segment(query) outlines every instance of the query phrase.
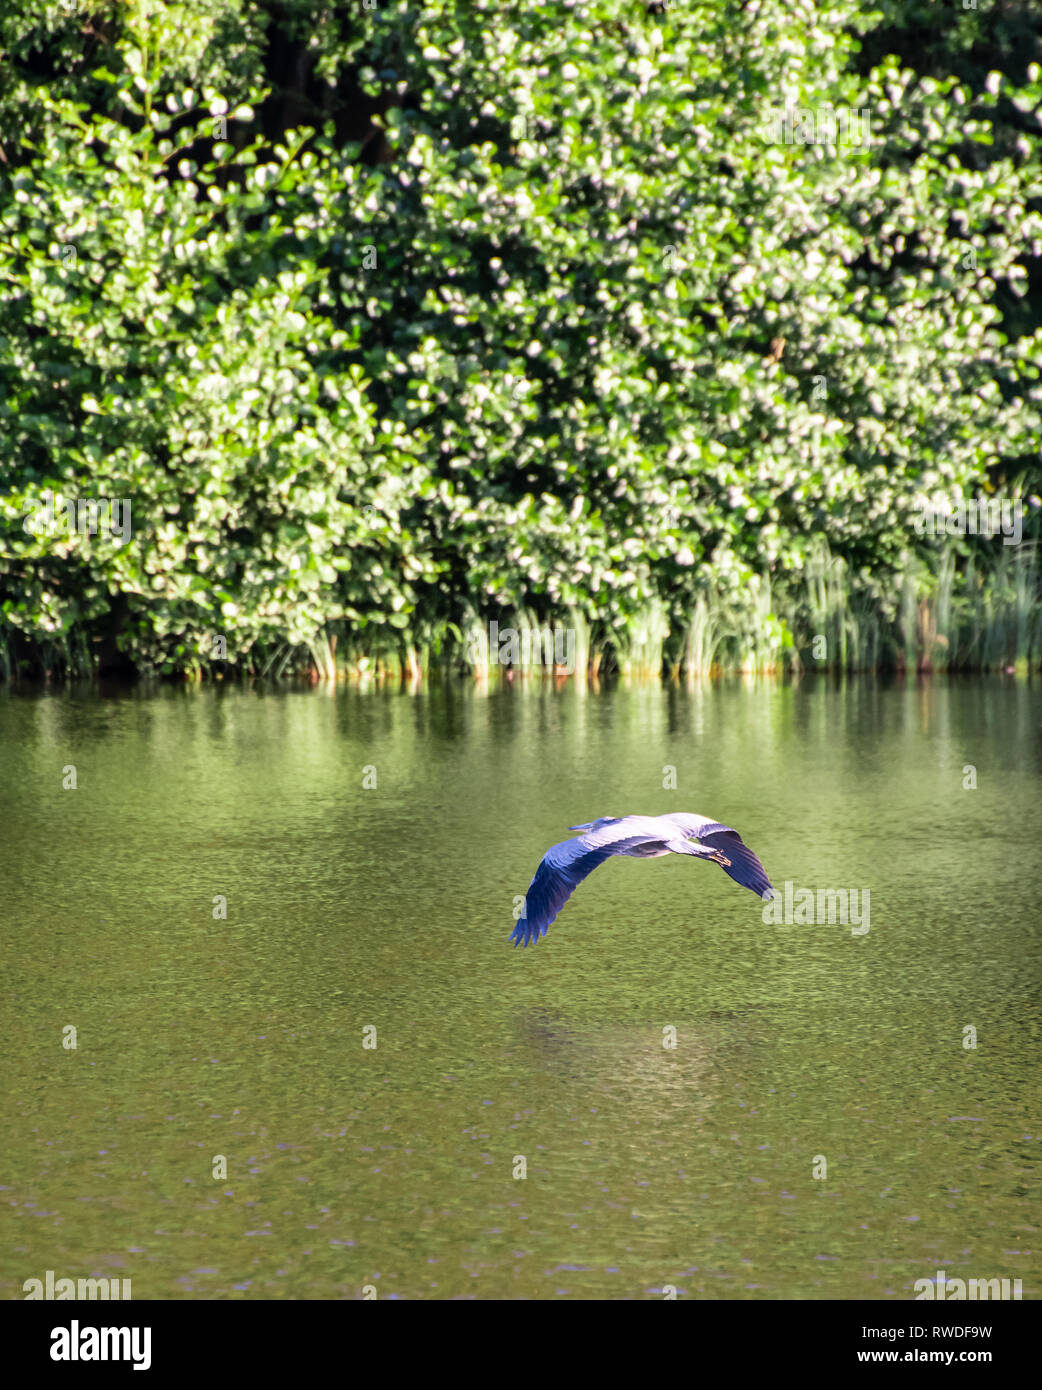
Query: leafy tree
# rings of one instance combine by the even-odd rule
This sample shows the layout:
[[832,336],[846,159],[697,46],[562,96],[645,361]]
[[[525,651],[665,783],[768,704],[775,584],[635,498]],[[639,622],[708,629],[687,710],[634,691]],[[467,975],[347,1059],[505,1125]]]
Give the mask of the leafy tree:
[[[236,4],[51,5],[3,20],[0,176],[0,598],[7,665],[197,670],[220,649],[241,669],[268,669],[298,653],[322,670],[339,657],[393,653],[407,665],[456,648],[471,625],[509,612],[584,623],[619,660],[654,626],[674,663],[711,614],[715,655],[766,660],[807,647],[815,630],[817,569],[836,559],[850,597],[895,656],[908,577],[928,602],[942,574],[939,554],[909,524],[917,497],[1007,484],[1037,490],[1040,334],[1035,316],[1011,316],[1039,262],[1039,70],[987,77],[980,90],[884,56],[859,69],[858,33],[880,21],[846,0],[796,13],[782,0],[663,8],[602,3],[523,6],[389,3],[374,7]],[[51,496],[130,499],[132,538],[25,529],[23,518]],[[853,110],[868,118],[868,140],[829,120]],[[999,104],[1023,127],[995,141]]]

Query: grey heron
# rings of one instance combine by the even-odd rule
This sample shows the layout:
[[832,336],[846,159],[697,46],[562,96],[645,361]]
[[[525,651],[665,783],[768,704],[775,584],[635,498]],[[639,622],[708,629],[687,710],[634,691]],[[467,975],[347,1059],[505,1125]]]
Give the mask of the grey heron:
[[544,935],[573,891],[594,869],[614,855],[641,858],[659,857],[669,853],[685,854],[719,864],[734,881],[765,898],[773,891],[763,866],[734,829],[705,816],[691,813],[675,813],[659,816],[628,815],[623,817],[604,817],[568,828],[586,833],[552,846],[543,857],[526,894],[522,912],[509,939],[526,946]]

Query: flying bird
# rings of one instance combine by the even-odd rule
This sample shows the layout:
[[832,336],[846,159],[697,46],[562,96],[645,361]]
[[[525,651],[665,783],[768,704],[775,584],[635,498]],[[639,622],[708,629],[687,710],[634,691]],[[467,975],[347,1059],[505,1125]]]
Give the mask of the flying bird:
[[552,846],[544,856],[526,893],[523,912],[510,936],[516,946],[536,941],[546,932],[575,888],[597,867],[613,855],[641,858],[659,857],[669,853],[685,854],[718,863],[734,881],[765,898],[774,891],[758,857],[745,845],[737,831],[706,816],[688,813],[674,813],[655,817],[636,815],[602,818],[568,828],[587,833]]

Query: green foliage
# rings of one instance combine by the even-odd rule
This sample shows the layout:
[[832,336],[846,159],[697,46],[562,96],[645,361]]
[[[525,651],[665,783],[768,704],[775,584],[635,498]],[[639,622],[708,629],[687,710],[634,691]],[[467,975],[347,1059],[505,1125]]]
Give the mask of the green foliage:
[[[909,525],[916,498],[938,492],[1037,491],[1042,337],[1032,317],[1011,316],[1040,260],[1038,70],[972,90],[886,57],[859,74],[857,33],[871,24],[850,0],[796,13],[784,0],[673,7],[655,17],[641,3],[521,6],[389,3],[377,7],[138,2],[134,5],[52,4],[0,22],[0,597],[7,668],[87,669],[120,663],[163,671],[390,665],[400,671],[465,654],[473,626],[510,616],[577,627],[592,658],[631,668],[792,665],[824,622],[837,662],[896,659],[908,576],[914,602],[932,602],[945,557],[959,556],[948,586],[991,584],[1000,542],[922,543]],[[22,518],[52,497],[131,500],[132,538],[25,531]],[[786,106],[868,110],[870,143],[783,144],[768,139],[774,113]],[[1016,138],[995,141],[998,104],[1017,114]]]

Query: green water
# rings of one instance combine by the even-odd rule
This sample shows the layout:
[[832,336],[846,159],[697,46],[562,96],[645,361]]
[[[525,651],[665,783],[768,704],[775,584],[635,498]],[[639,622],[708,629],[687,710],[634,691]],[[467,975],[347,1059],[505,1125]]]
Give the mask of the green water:
[[[1021,1278],[1024,1298],[1039,1296],[1040,846],[1042,842],[1042,696],[1037,685],[997,679],[957,683],[733,683],[691,691],[653,686],[585,693],[533,683],[485,691],[461,684],[417,692],[184,690],[0,695],[4,1113],[0,1296],[20,1299],[27,1278],[121,1276],[143,1298],[359,1298],[368,1284],[383,1298],[661,1298],[664,1285],[701,1298],[910,1298],[917,1278]],[[739,827],[777,884],[870,890],[870,926],[763,924],[761,903],[713,866],[686,858],[610,862],[584,883],[544,940],[525,952],[508,945],[514,906],[547,846],[597,815],[696,810]],[[965,764],[976,766],[977,789],[963,789]]]

